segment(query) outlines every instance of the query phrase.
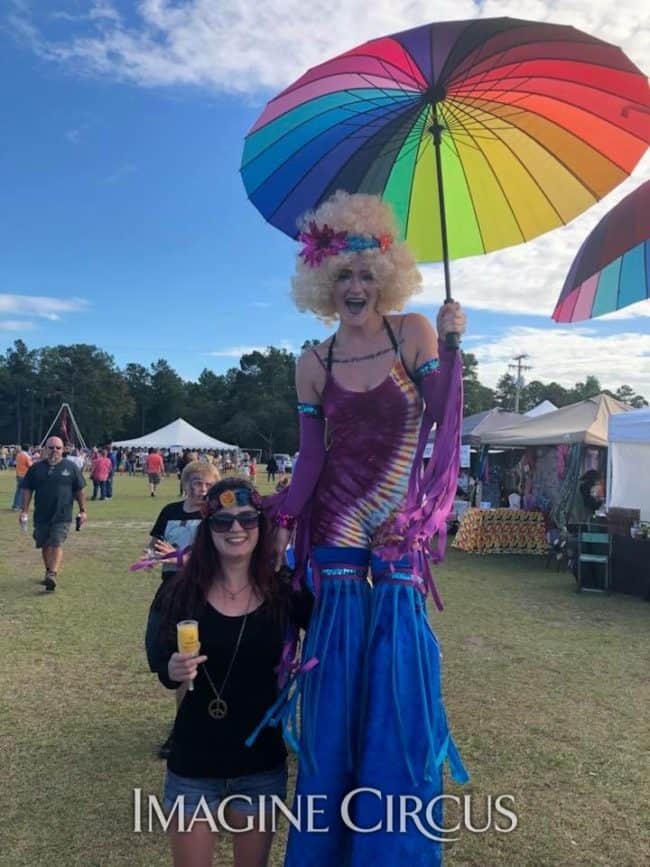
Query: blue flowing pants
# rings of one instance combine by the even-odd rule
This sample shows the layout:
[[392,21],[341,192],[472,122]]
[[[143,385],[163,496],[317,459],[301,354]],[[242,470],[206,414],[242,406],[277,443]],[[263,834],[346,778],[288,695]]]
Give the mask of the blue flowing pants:
[[[300,755],[294,814],[301,813],[301,828],[291,827],[284,867],[397,867],[436,867],[442,863],[441,820],[442,768],[448,760],[454,778],[463,783],[468,777],[449,732],[441,693],[439,645],[427,621],[425,597],[407,559],[389,565],[364,549],[323,547],[314,549],[313,557],[320,576],[320,591],[303,650],[303,659],[318,658],[318,664],[302,681]],[[310,795],[312,808],[312,827],[306,823]],[[372,586],[367,579],[369,568],[373,578]]]

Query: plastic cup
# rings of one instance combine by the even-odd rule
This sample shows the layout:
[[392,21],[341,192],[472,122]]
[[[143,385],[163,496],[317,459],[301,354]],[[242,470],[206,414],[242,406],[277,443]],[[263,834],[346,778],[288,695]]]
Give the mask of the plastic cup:
[[[200,647],[198,625],[198,621],[194,620],[184,620],[177,623],[177,645],[179,653],[190,653],[195,656],[199,655]],[[193,691],[194,687],[193,681],[189,680],[188,690]]]

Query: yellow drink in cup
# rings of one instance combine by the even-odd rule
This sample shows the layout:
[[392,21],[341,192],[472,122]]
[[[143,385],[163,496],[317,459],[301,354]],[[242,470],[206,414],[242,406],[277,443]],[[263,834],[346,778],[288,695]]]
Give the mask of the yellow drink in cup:
[[[199,654],[200,647],[198,625],[197,620],[183,620],[177,624],[177,645],[179,653],[189,653],[195,656]],[[191,692],[194,687],[193,681],[189,680],[188,688]]]

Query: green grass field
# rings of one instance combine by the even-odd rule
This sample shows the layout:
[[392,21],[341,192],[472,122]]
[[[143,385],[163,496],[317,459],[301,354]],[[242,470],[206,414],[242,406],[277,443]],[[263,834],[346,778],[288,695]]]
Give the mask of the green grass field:
[[[446,864],[467,867],[558,867],[566,865],[640,867],[650,862],[650,605],[635,597],[574,594],[571,576],[544,570],[542,558],[478,557],[452,551],[438,577],[447,610],[430,616],[443,648],[446,702],[454,732],[473,781],[463,790],[451,784],[449,792],[472,794],[478,826],[487,795],[513,794],[519,826],[510,834],[462,832],[458,841],[447,846]],[[150,499],[144,478],[117,478],[113,501],[89,504],[89,524],[79,533],[70,533],[57,592],[45,596],[36,582],[42,577],[41,558],[9,509],[14,472],[0,473],[0,663],[2,689],[0,696],[0,866],[5,867],[143,867],[171,863],[165,835],[133,832],[133,788],[160,794],[164,766],[154,755],[172,721],[174,700],[148,671],[142,645],[146,614],[159,580],[155,573],[129,573],[128,566],[139,555],[160,507],[177,496],[176,478],[164,479],[158,498]],[[219,849],[218,864],[230,864],[227,837]],[[282,864],[283,838],[274,844],[273,865]]]

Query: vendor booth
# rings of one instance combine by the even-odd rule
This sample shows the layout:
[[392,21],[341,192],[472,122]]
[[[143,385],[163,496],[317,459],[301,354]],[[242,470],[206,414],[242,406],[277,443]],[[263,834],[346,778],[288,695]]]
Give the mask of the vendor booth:
[[[479,553],[548,553],[548,530],[575,536],[578,526],[611,536],[610,590],[650,597],[650,538],[645,537],[643,523],[639,532],[621,524],[621,513],[641,512],[641,520],[650,520],[650,486],[647,482],[647,471],[650,467],[650,410],[633,410],[604,393],[589,399],[490,433],[481,439],[487,466],[489,459],[487,445],[513,452],[523,492],[521,518],[514,509],[494,508],[470,509],[462,519],[454,541],[454,547]],[[608,481],[606,490],[607,514],[604,505],[586,525],[579,509],[581,480],[590,475]]]
[[[509,525],[508,509],[498,508],[508,501],[513,491],[519,492],[522,511],[542,513],[547,529],[553,524],[563,528],[571,519],[580,479],[588,469],[605,476],[608,420],[610,416],[626,412],[628,407],[605,394],[600,395],[538,416],[517,419],[513,424],[484,433],[481,437],[480,475],[483,493],[482,501],[485,508],[491,508],[497,512],[491,520],[491,533],[498,534],[499,521]],[[457,544],[460,548],[465,537],[463,522],[484,522],[488,519],[475,517],[470,509],[459,529]],[[531,527],[524,546],[540,551],[538,527]],[[507,457],[490,455],[489,449],[502,449]],[[479,540],[470,550],[488,549]],[[511,530],[504,526],[504,539]]]

